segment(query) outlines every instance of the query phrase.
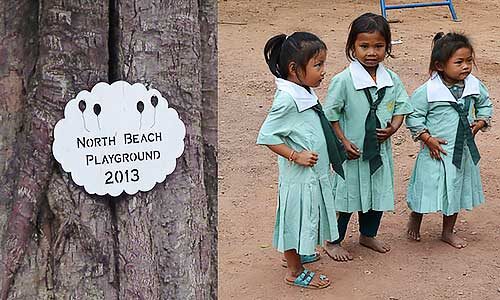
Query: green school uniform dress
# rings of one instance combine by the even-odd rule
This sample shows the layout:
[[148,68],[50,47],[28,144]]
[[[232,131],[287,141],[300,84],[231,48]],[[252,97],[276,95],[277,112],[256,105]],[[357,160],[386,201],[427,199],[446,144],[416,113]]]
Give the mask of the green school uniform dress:
[[301,255],[310,255],[315,253],[315,248],[326,240],[335,240],[338,236],[333,191],[333,176],[328,155],[326,142],[318,114],[311,108],[318,103],[318,99],[314,92],[309,93],[305,88],[289,81],[276,78],[277,89],[272,107],[260,130],[256,144],[269,145],[285,144],[295,151],[309,150],[318,153],[318,162],[312,167],[304,167],[289,161],[285,157],[278,156],[279,178],[278,197],[273,244],[281,253],[294,248]]
[[[378,99],[378,94],[383,94],[381,90],[385,88],[385,94],[376,109],[376,116],[384,129],[394,115],[406,115],[412,111],[405,88],[397,75],[379,63],[376,73],[376,84],[369,74],[356,59],[347,68],[332,79],[329,88],[324,107],[326,117],[331,121],[338,121],[345,136],[360,149],[364,149],[365,129],[365,122],[370,111],[370,105],[363,89],[367,89],[373,100]],[[394,187],[393,180],[394,176],[391,141],[388,139],[380,144],[380,154],[382,165],[371,175],[369,160],[363,160],[363,152],[359,159],[345,161],[343,165],[345,176],[345,180],[338,176],[334,177],[334,186],[335,202],[337,211],[349,213],[359,211],[365,213],[370,210],[381,211],[394,210]]]
[[[406,124],[416,140],[422,132],[428,131],[433,137],[445,139],[448,143],[441,145],[448,155],[441,155],[442,160],[436,160],[431,158],[428,147],[423,146],[418,154],[408,188],[407,201],[411,210],[419,213],[440,212],[448,216],[456,213],[463,209],[469,210],[485,201],[480,177],[479,166],[472,155],[470,148],[475,146],[464,141],[461,148],[459,144],[455,150],[457,139],[457,132],[460,120],[459,114],[453,105],[457,104],[467,113],[467,117],[464,121],[467,125],[475,120],[485,120],[488,125],[492,114],[492,105],[486,88],[474,75],[469,75],[464,81],[463,91],[460,96],[454,92],[462,88],[458,86],[453,86],[449,88],[444,84],[438,74],[434,73],[429,80],[415,91],[411,98],[411,103],[416,110],[406,118]],[[460,151],[462,156],[457,159],[459,167],[453,161],[456,151]]]

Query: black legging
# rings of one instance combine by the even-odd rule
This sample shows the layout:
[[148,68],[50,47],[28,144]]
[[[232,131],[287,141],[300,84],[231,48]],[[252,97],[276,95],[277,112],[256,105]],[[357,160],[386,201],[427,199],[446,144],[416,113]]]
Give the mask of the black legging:
[[[367,213],[358,212],[359,224],[359,230],[362,235],[369,237],[376,237],[380,223],[383,213],[382,211],[369,210]],[[340,244],[344,240],[350,218],[353,213],[338,212],[338,217],[337,221],[338,225],[339,238],[331,243]]]

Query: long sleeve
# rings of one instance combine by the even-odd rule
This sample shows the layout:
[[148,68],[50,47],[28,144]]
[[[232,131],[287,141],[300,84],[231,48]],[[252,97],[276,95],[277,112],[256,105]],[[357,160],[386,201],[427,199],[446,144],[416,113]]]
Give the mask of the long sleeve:
[[493,111],[492,103],[487,89],[482,82],[480,85],[480,96],[474,104],[475,112],[475,120],[482,120],[486,122],[487,126],[482,129],[483,131],[489,129],[491,125],[491,118]]
[[417,89],[411,97],[410,102],[413,108],[413,112],[406,116],[405,124],[410,131],[414,140],[417,140],[420,135],[427,130],[427,125],[426,125],[429,106],[426,95],[426,90],[425,86]]

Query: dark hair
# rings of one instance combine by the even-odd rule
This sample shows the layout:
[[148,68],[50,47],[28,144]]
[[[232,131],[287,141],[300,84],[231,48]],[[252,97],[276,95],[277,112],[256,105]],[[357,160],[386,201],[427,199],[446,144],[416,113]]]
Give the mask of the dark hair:
[[391,34],[389,25],[386,19],[379,15],[371,13],[365,13],[354,20],[350,25],[349,33],[348,38],[346,44],[345,51],[347,58],[351,61],[355,60],[354,53],[354,48],[356,39],[358,34],[363,33],[368,33],[379,32],[384,38],[386,45],[386,55],[391,56],[392,45],[391,44]]
[[277,35],[268,40],[264,48],[264,56],[270,70],[277,78],[288,79],[288,66],[290,62],[294,62],[300,70],[305,71],[308,62],[322,50],[327,50],[325,43],[314,34],[306,32],[296,32],[287,37],[284,33]]
[[443,32],[439,32],[433,37],[431,57],[429,67],[429,72],[431,75],[434,71],[439,72],[436,67],[436,64],[439,63],[443,65],[451,58],[456,51],[462,48],[467,48],[471,50],[473,61],[474,66],[476,66],[475,59],[475,53],[472,45],[468,37],[461,33],[452,32],[445,34]]

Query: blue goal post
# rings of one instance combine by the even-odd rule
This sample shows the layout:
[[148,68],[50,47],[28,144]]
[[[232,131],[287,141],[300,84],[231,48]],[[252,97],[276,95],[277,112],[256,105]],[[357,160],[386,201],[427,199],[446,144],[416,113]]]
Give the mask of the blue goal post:
[[386,11],[392,9],[414,8],[420,7],[441,6],[448,6],[450,10],[452,17],[453,20],[456,21],[458,20],[457,17],[452,1],[453,0],[446,0],[437,2],[417,3],[399,4],[391,5],[387,5],[385,0],[380,0],[381,11],[383,16],[383,17],[387,19],[387,15]]

